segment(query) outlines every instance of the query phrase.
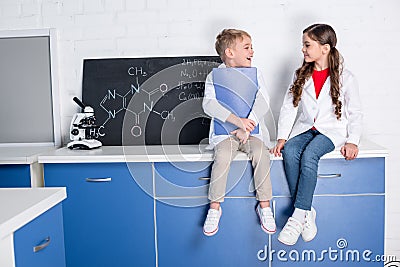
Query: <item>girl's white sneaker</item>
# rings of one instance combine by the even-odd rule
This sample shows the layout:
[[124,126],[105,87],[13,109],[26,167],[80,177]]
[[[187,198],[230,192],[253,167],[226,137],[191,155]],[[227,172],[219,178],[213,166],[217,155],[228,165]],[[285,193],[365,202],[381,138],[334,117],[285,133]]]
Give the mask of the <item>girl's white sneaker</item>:
[[302,233],[303,227],[302,223],[300,222],[296,219],[290,216],[287,222],[282,230],[279,234],[278,239],[281,242],[286,245],[292,245],[296,244],[297,241],[301,233]]
[[308,242],[314,239],[317,233],[317,227],[315,222],[316,216],[316,210],[312,207],[311,206],[311,211],[307,211],[305,217],[305,221],[303,225],[303,230],[301,233],[302,237],[305,242]]

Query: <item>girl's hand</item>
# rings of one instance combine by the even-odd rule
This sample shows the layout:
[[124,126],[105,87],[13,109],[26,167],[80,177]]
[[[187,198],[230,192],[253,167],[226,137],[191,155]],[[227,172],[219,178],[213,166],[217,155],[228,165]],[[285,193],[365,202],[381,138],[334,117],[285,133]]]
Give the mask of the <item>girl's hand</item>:
[[242,144],[245,144],[247,141],[250,135],[250,132],[246,131],[243,131],[245,130],[238,128],[240,129],[237,129],[231,132],[231,134],[236,136]]
[[281,150],[283,149],[284,145],[286,142],[286,140],[284,139],[279,139],[278,142],[274,148],[270,149],[270,153],[273,153],[277,158],[277,156],[281,156]]
[[340,151],[343,156],[344,156],[346,160],[351,160],[355,159],[358,155],[359,150],[357,145],[350,143],[346,143],[341,149]]

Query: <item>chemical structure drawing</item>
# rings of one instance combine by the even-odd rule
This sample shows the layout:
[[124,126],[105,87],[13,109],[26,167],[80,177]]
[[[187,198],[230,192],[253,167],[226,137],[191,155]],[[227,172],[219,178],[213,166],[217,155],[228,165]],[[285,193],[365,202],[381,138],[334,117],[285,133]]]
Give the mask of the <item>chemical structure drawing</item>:
[[[158,115],[161,119],[174,121],[175,119],[173,111],[166,110],[158,111],[154,109],[155,103],[159,98],[164,96],[164,94],[168,92],[169,87],[166,83],[162,83],[156,88],[151,89],[143,88],[139,81],[139,77],[147,77],[147,72],[141,67],[131,67],[127,70],[129,75],[134,77],[135,82],[131,84],[129,90],[123,94],[117,89],[108,89],[106,94],[101,101],[99,105],[108,115],[108,118],[99,126],[98,135],[102,137],[106,135],[103,131],[109,121],[116,118],[117,115],[124,112],[128,112],[134,117],[133,124],[130,131],[133,137],[140,137],[142,134],[141,116],[148,112],[152,112]],[[139,105],[129,105],[133,96]]]
[[204,95],[206,78],[213,68],[219,67],[220,61],[218,56],[187,56],[183,57],[119,58],[91,59],[84,59],[82,90],[82,100],[90,105],[95,109],[96,125],[94,137],[98,139],[105,145],[135,145],[184,144],[198,143],[208,136],[210,118],[204,112],[202,108],[202,102]]

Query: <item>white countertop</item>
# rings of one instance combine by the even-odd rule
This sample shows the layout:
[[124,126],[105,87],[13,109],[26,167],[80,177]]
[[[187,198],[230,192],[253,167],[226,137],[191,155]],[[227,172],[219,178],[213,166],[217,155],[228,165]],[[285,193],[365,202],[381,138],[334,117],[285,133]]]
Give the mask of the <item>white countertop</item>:
[[0,243],[5,238],[32,220],[59,203],[66,198],[66,188],[0,188]]
[[[91,150],[71,150],[66,147],[40,154],[37,161],[40,163],[91,163],[114,162],[161,162],[184,161],[213,161],[213,151],[206,150],[204,145],[165,145],[163,146],[105,146]],[[368,140],[364,140],[360,143],[360,147],[359,157],[386,157],[388,153],[386,149]],[[340,151],[336,150],[327,154],[322,158],[342,158]],[[247,156],[241,152],[234,160],[246,160]],[[282,159],[271,155],[271,160],[280,160]]]
[[38,155],[44,152],[48,152],[57,149],[53,146],[0,146],[0,164],[31,164],[37,161]]

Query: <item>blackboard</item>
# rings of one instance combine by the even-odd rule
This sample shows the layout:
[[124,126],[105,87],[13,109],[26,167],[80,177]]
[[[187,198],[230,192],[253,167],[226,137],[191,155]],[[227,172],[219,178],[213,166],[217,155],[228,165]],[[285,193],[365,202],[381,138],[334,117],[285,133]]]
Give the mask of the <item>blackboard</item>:
[[119,58],[95,59],[85,59],[83,65],[82,101],[86,105],[93,107],[95,111],[96,123],[99,127],[95,135],[104,145],[181,145],[205,143],[208,137],[210,120],[204,113],[202,106],[202,99],[204,95],[204,81],[211,70],[221,64],[219,56],[189,56],[187,57]]

